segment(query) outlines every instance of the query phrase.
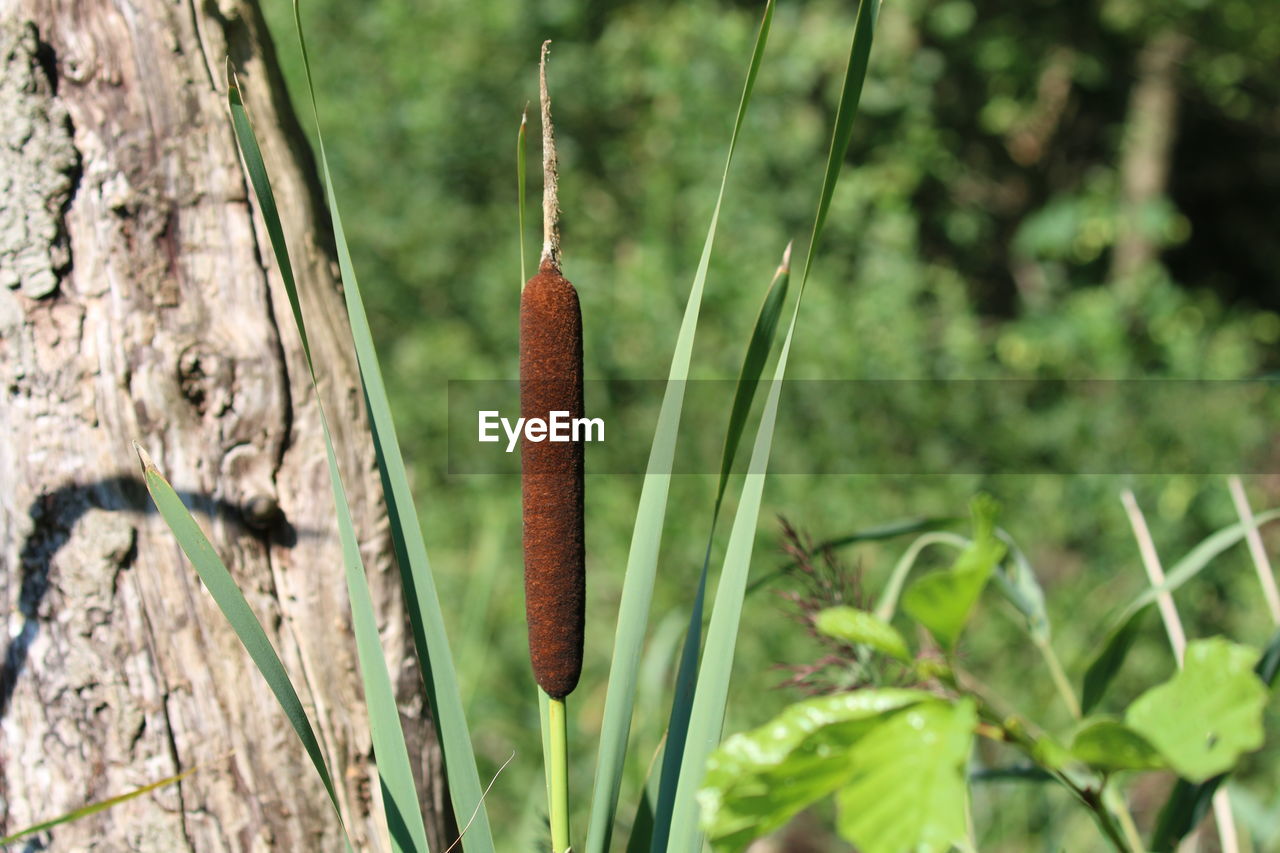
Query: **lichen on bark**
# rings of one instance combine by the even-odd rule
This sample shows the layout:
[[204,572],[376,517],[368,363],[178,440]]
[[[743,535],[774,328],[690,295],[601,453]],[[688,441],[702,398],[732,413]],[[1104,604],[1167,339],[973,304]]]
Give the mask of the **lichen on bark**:
[[71,197],[79,162],[68,113],[56,97],[55,82],[43,63],[37,31],[29,22],[4,21],[0,23],[0,149],[0,283],[31,298],[44,298],[57,290],[61,276],[71,263],[69,242],[62,218]]

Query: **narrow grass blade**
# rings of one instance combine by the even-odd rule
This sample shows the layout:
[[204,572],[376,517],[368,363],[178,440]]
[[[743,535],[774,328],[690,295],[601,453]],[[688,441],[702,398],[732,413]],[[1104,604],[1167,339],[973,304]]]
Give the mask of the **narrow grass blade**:
[[353,337],[372,434],[411,626],[427,692],[439,731],[454,812],[459,825],[469,825],[466,848],[473,853],[493,853],[492,833],[483,797],[483,793],[444,622],[418,514],[414,504],[360,290],[348,250],[323,141],[299,6],[295,0],[294,12],[306,83],[316,127],[319,159],[325,183],[350,326]]
[[1086,686],[1086,692],[1093,703],[1100,699],[1109,681],[1117,673],[1134,638],[1131,634],[1136,631],[1141,612],[1161,595],[1175,591],[1202,571],[1217,557],[1247,537],[1250,530],[1280,518],[1280,508],[1257,514],[1250,525],[1241,522],[1222,528],[1204,539],[1170,569],[1161,585],[1149,587],[1131,601],[1116,619],[1107,634],[1108,638],[1088,668],[1091,673],[1097,668],[1093,688]]
[[1245,538],[1253,527],[1259,527],[1280,517],[1280,510],[1268,510],[1256,516],[1253,524],[1237,523],[1226,527],[1205,538],[1186,555],[1168,570],[1165,581],[1160,587],[1148,590],[1143,596],[1143,602],[1154,600],[1161,594],[1175,590],[1196,576],[1215,558]]
[[732,527],[716,596],[694,700],[673,810],[668,848],[686,852],[700,849],[699,810],[695,796],[703,778],[708,757],[720,740],[737,636],[777,414],[779,398],[805,287],[852,133],[852,126],[866,73],[879,0],[862,0],[858,10],[847,72],[835,120],[835,128],[809,248],[789,326],[783,342],[755,438],[750,464]]
[[1102,646],[1088,666],[1084,676],[1081,705],[1082,713],[1090,714],[1104,696],[1112,681],[1118,672],[1141,631],[1147,616],[1154,608],[1154,603],[1148,603],[1135,610],[1113,630],[1109,633]]
[[625,849],[627,853],[646,853],[650,850],[654,830],[655,806],[658,800],[659,774],[655,772],[661,765],[666,746],[665,738],[660,744],[650,762],[644,787]]
[[648,619],[664,523],[679,422],[705,283],[733,156],[763,56],[775,8],[775,0],[768,0],[757,37],[735,120],[718,196],[678,335],[639,502],[625,574],[603,720],[585,853],[606,853],[610,846],[634,704],[636,681]]
[[[818,543],[813,550],[823,552],[862,543],[887,540],[910,534],[943,530],[960,525],[967,520],[962,517],[930,517],[893,522],[858,531]],[[748,586],[746,594],[750,596],[783,576],[798,564],[792,562],[775,571],[753,580]]]
[[654,802],[647,788],[642,793],[626,848],[626,853],[645,853],[650,850],[654,827]]
[[724,445],[712,525],[718,516],[728,481],[739,447],[742,434],[763,372],[772,348],[790,280],[790,262],[792,245],[788,244],[759,311],[738,377]]
[[917,537],[898,560],[892,571],[875,609],[874,614],[882,620],[888,622],[893,618],[902,589],[907,577],[925,548],[936,545],[943,545],[962,550],[970,545],[970,540],[960,535],[944,531],[934,531]]
[[289,300],[306,359],[314,381],[314,371],[309,340],[306,333],[294,276],[274,195],[256,137],[244,103],[238,82],[229,64],[228,66],[228,103],[234,132],[269,238]]
[[428,849],[424,824],[400,719],[395,694],[379,636],[373,603],[331,437],[326,423],[324,429],[331,483],[338,514],[338,523],[359,662],[364,682],[372,743],[383,796],[383,805],[393,848],[408,853],[426,853]]
[[240,589],[199,526],[146,452],[135,443],[147,487],[154,503],[216,603],[228,621],[273,692],[322,781],[347,841],[347,850],[351,848],[330,772],[309,719],[282,663]]
[[[229,82],[229,98],[234,130],[263,213],[301,337],[318,402],[336,510],[356,642],[378,772],[383,790],[383,802],[393,850],[426,851],[426,834],[393,689],[378,632],[370,591],[334,449],[328,421],[318,390],[316,370],[307,342],[304,319],[268,175],[234,76]],[[335,212],[335,231],[340,228]]]
[[789,283],[791,246],[788,245],[760,309],[738,378],[724,445],[721,468],[706,548],[678,669],[655,809],[652,815],[651,851],[663,851],[667,842],[671,815],[694,695],[711,553],[722,502],[753,400],[772,347]]
[[156,790],[178,782],[195,772],[199,768],[191,768],[180,773],[141,787],[129,792],[78,808],[58,817],[22,829],[0,839],[0,847],[13,843],[26,836],[36,834],[108,809]]
[[818,552],[871,541],[880,541],[914,533],[920,533],[948,529],[965,524],[969,520],[963,516],[946,516],[909,519],[884,524],[820,542],[814,547]]
[[[1221,774],[1198,784],[1182,779],[1178,780],[1161,810],[1149,849],[1157,853],[1172,853],[1184,837],[1194,830],[1212,805],[1214,796],[1228,774]],[[1280,631],[1272,635],[1254,671],[1269,687],[1273,686],[1280,666]]]

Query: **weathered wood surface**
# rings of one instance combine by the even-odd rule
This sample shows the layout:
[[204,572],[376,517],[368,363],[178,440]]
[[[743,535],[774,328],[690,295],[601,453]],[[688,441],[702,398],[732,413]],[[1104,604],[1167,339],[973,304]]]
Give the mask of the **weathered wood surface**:
[[[203,769],[180,784],[58,830],[42,840],[63,851],[341,850],[337,825],[321,787],[274,699],[144,495],[131,442],[144,445],[192,508],[242,586],[299,687],[336,774],[354,842],[361,848],[380,849],[370,798],[377,796],[318,418],[287,301],[268,268],[271,249],[255,221],[225,110],[225,61],[229,55],[241,78],[286,219],[330,410],[392,662],[409,704],[421,707],[411,666],[370,448],[330,252],[315,242],[320,213],[305,148],[287,106],[259,11],[243,0],[202,3],[153,0],[0,0],[0,470],[0,586],[7,629],[0,685],[0,830],[10,830],[198,765]],[[407,723],[428,764],[436,760],[429,724],[419,712]],[[442,821],[428,817],[429,831],[440,841]],[[255,516],[276,503],[282,514]]]

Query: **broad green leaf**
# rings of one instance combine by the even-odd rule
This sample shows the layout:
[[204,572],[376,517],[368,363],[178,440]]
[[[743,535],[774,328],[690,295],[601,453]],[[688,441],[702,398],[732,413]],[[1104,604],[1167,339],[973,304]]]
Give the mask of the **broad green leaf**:
[[660,853],[666,849],[672,810],[694,697],[712,547],[730,472],[736,458],[743,429],[775,335],[777,323],[790,276],[790,246],[788,246],[760,310],[736,385],[734,402],[727,429],[720,476],[701,570],[678,667],[655,808],[650,848],[653,853]]
[[194,767],[180,773],[146,785],[124,794],[116,796],[81,807],[62,815],[21,829],[0,839],[0,847],[13,843],[26,836],[44,832],[57,826],[77,820],[108,809],[161,788],[179,782],[199,769]]
[[1168,765],[1158,750],[1139,733],[1117,721],[1108,719],[1092,719],[1085,721],[1074,737],[1070,750],[1073,757],[1093,768],[1105,771],[1159,769]]
[[868,612],[849,607],[833,607],[822,611],[817,615],[815,627],[822,634],[852,643],[864,645],[903,661],[909,661],[911,656],[905,641],[899,632],[888,623]]
[[[378,466],[411,627],[424,682],[439,731],[452,806],[458,826],[466,826],[467,849],[476,853],[492,853],[494,844],[449,642],[419,519],[415,507],[372,337],[346,240],[325,149],[298,2],[294,2],[294,16],[306,86],[315,123],[317,147],[342,280],[344,294]],[[392,695],[389,708],[385,696],[368,699],[380,706],[378,717],[390,723],[391,714],[398,718]],[[396,780],[402,775],[403,741],[395,748]],[[415,798],[413,809],[415,820],[418,810]],[[402,790],[396,797],[407,799]]]
[[980,495],[973,500],[973,510],[975,533],[972,541],[961,553],[950,570],[926,575],[907,589],[903,599],[903,609],[928,629],[946,650],[953,649],[982,591],[999,561],[1004,557],[1006,546],[994,534],[997,505],[989,497]]
[[1125,714],[1125,722],[1160,751],[1180,776],[1197,783],[1232,767],[1241,754],[1258,749],[1263,743],[1262,715],[1267,699],[1267,689],[1253,669],[1260,656],[1258,651],[1218,637],[1188,643],[1182,668],[1170,681],[1151,689],[1134,701]]
[[853,779],[837,793],[837,826],[841,835],[864,853],[902,853],[906,851],[945,853],[966,837],[966,789],[965,766],[971,747],[977,711],[969,698],[953,704],[933,699],[894,715],[854,746],[847,757],[854,770]]
[[696,792],[700,789],[708,757],[720,741],[737,638],[777,416],[780,394],[806,285],[836,185],[852,135],[852,127],[867,69],[879,0],[863,0],[859,3],[846,74],[835,118],[835,127],[806,260],[793,309],[758,425],[749,466],[730,533],[690,715],[689,730],[673,803],[668,850],[698,850],[701,845]]
[[611,842],[633,712],[637,678],[648,621],[665,518],[679,424],[703,295],[730,168],[768,39],[775,6],[774,0],[768,0],[754,47],[734,123],[717,198],[678,334],[637,510],[624,577],[600,738],[585,853],[608,853]]
[[[1172,853],[1182,839],[1196,827],[1207,812],[1218,788],[1225,779],[1227,774],[1220,774],[1203,782],[1195,783],[1180,778],[1161,809],[1150,848],[1157,853]],[[1254,670],[1269,689],[1274,685],[1280,665],[1280,631],[1276,631],[1271,638]]]
[[1104,696],[1111,682],[1119,671],[1138,636],[1147,616],[1155,605],[1149,603],[1130,613],[1126,619],[1113,629],[1086,670],[1083,683],[1082,712],[1088,714]]
[[702,809],[703,826],[716,850],[741,850],[752,840],[779,827],[805,807],[828,796],[852,780],[857,769],[850,760],[850,750],[863,738],[876,731],[886,717],[920,703],[937,701],[931,694],[912,690],[860,691],[806,700],[788,707],[774,720],[750,732],[732,736],[708,758],[704,787],[696,794]]
[[321,779],[342,829],[347,849],[351,848],[330,772],[312,726],[299,697],[279,657],[236,582],[195,520],[146,452],[135,443],[147,488],[155,505],[217,605],[228,621],[275,696]]

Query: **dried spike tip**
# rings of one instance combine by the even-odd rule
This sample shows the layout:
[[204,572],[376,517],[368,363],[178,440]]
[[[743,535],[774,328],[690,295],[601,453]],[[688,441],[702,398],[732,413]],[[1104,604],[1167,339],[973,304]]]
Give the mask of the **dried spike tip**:
[[544,241],[541,259],[543,264],[549,262],[558,270],[560,266],[560,245],[559,224],[560,210],[558,200],[558,160],[556,152],[546,73],[547,58],[551,41],[547,40],[542,44],[539,71],[539,80],[543,149],[543,169],[544,177],[543,210]]
[[[585,617],[584,453],[582,442],[521,441],[524,571],[530,655],[537,684],[553,699],[561,699],[575,688],[581,672]],[[544,233],[548,236],[539,270],[527,283],[521,295],[520,342],[521,417],[549,420],[551,412],[567,412],[570,418],[583,418],[583,371],[581,314],[577,293],[558,268],[557,206],[555,200],[555,155],[544,150]],[[544,147],[551,145],[549,101],[545,81],[546,44],[542,56],[542,106]]]

